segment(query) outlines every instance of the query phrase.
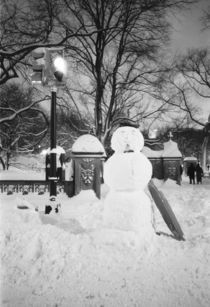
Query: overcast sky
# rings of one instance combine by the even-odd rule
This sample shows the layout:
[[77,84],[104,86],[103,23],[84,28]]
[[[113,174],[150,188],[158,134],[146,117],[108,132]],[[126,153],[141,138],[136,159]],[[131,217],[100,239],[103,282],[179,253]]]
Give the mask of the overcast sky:
[[210,5],[210,0],[200,0],[199,3],[193,5],[191,9],[187,11],[180,13],[180,15],[175,17],[173,24],[174,29],[172,37],[172,44],[174,51],[177,50],[177,52],[182,52],[188,48],[203,47],[210,46],[210,30],[202,31],[202,25],[200,19],[202,15],[204,10]]
[[[210,0],[201,0],[196,4],[194,4],[190,10],[180,13],[180,15],[174,18],[173,25],[173,31],[172,36],[171,49],[172,55],[183,53],[185,53],[189,48],[208,47],[210,48],[210,29],[203,31],[201,21],[200,19],[203,14],[203,11],[207,9],[208,6],[210,6]],[[200,99],[196,95],[194,99],[197,105],[203,110],[202,115],[204,122],[207,121],[208,117],[210,113],[210,102],[206,99]]]

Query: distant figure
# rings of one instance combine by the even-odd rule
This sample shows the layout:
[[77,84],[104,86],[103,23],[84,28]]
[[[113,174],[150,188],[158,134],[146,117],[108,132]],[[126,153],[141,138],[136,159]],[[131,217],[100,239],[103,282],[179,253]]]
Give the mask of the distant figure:
[[202,184],[203,170],[201,166],[200,167],[200,163],[199,162],[196,166],[195,170],[196,172],[196,179],[198,185],[199,183]]
[[191,163],[188,169],[187,174],[189,177],[190,182],[188,183],[193,184],[191,183],[195,184],[195,168],[193,163]]
[[183,167],[180,163],[179,172],[180,170],[180,183],[181,185],[183,171]]
[[183,171],[183,167],[180,163],[180,174],[182,177]]

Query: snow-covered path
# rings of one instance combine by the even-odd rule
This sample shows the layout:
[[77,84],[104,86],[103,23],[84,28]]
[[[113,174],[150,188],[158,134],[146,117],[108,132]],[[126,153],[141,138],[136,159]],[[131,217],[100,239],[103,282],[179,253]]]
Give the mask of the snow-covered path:
[[[159,181],[155,181],[159,188],[163,191],[175,213],[185,235],[186,241],[177,241],[168,236],[156,236],[154,241],[141,245],[133,233],[110,229],[88,230],[84,229],[83,225],[90,225],[97,226],[100,221],[100,201],[89,191],[71,200],[61,195],[63,211],[59,217],[44,217],[33,210],[18,210],[16,205],[22,202],[30,203],[32,208],[37,205],[41,206],[45,203],[47,196],[30,195],[26,196],[18,195],[8,196],[4,194],[0,194],[1,212],[1,261],[2,265],[1,286],[2,306],[13,307],[47,306],[52,307],[84,307],[88,306],[107,307],[156,307],[160,306],[175,307],[210,307],[210,182],[206,179],[203,185],[189,185],[186,178],[180,187],[170,180],[163,184]],[[162,230],[166,233],[171,234],[156,211],[156,218],[158,230]]]
[[172,206],[175,211],[176,209],[181,224],[187,240],[192,240],[196,238],[208,236],[210,235],[210,228],[209,230],[210,222],[210,179],[206,178],[203,180],[203,184],[199,185],[195,184],[188,184],[188,178],[185,177],[180,187],[177,186],[176,192],[172,186],[173,192],[168,183],[162,190]]

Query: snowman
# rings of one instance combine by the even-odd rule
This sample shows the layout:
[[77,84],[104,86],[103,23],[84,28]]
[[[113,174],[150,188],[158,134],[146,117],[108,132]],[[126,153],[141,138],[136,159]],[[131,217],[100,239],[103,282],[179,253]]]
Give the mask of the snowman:
[[109,191],[105,200],[104,209],[104,224],[106,227],[123,231],[133,232],[137,233],[139,238],[150,240],[153,235],[154,237],[154,230],[152,226],[152,216],[151,203],[150,199],[145,192],[146,187],[152,176],[152,166],[149,160],[140,152],[144,145],[144,139],[140,131],[136,128],[128,126],[118,128],[114,133],[111,140],[111,146],[115,153],[106,161],[104,168],[104,182],[109,187]]

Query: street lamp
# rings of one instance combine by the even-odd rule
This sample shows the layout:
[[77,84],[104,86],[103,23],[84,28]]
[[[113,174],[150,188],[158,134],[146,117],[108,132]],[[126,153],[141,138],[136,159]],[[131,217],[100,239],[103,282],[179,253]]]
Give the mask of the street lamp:
[[63,57],[59,56],[58,56],[54,59],[53,63],[54,67],[54,75],[59,82],[62,82],[63,78],[67,73],[67,66],[66,62]]
[[[51,86],[51,104],[50,139],[50,174],[49,178],[50,182],[50,200],[49,204],[45,206],[45,213],[49,214],[52,208],[56,207],[57,185],[57,175],[56,158],[57,154],[56,147],[56,97],[57,89],[63,85],[63,79],[67,73],[67,64],[64,58],[63,54],[64,50],[63,47],[59,47],[47,48],[42,47],[36,49],[32,52],[32,56],[33,60],[32,67],[33,72],[31,76],[31,82],[34,84],[41,84],[44,86]],[[62,54],[62,56],[57,54]]]
[[45,207],[45,214],[49,214],[53,208],[58,211],[58,204],[56,203],[57,189],[57,174],[56,157],[58,153],[56,150],[56,100],[57,88],[62,84],[63,78],[66,75],[67,71],[67,64],[63,57],[57,56],[59,57],[55,57],[52,63],[52,70],[55,77],[55,81],[51,88],[51,114],[50,137],[50,178],[49,176],[50,184],[50,202]]
[[149,130],[149,139],[156,139],[157,137],[158,129],[152,129],[154,130]]

